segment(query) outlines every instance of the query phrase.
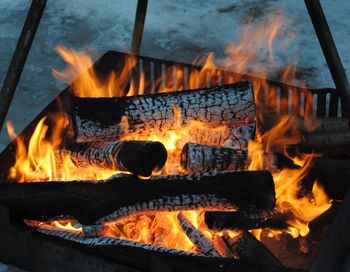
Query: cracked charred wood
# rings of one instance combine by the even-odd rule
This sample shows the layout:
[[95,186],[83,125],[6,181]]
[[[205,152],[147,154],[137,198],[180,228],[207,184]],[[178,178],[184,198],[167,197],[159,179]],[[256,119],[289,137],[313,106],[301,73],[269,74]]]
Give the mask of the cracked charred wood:
[[348,154],[350,150],[350,129],[342,131],[334,132],[319,132],[303,134],[302,140],[300,144],[298,144],[298,148],[303,152],[315,152],[330,155],[337,155]]
[[207,257],[188,252],[161,247],[112,237],[105,237],[87,238],[83,237],[78,233],[73,233],[66,230],[61,230],[52,227],[43,229],[39,228],[34,229],[41,233],[33,232],[29,232],[33,235],[47,241],[47,235],[51,235],[51,241],[75,249],[79,249],[79,251],[96,256],[110,262],[119,264],[142,271],[160,271],[164,272],[183,271],[200,272],[204,271],[219,272],[229,272],[233,271],[248,272],[259,272],[263,271],[276,272],[300,272],[301,270],[255,263],[250,263],[227,258]]
[[309,172],[302,182],[304,187],[310,192],[316,179],[321,186],[322,186],[329,197],[334,200],[343,200],[347,191],[350,187],[350,182],[349,178],[350,174],[350,159],[344,158],[321,157],[314,159],[313,163],[310,168]]
[[288,226],[287,221],[291,218],[291,214],[284,214],[275,212],[271,213],[267,212],[263,212],[258,214],[248,214],[240,211],[234,212],[228,212],[207,211],[205,214],[205,222],[209,229],[220,230],[248,230],[264,228],[275,229],[284,229]]
[[348,255],[350,251],[350,238],[349,234],[350,216],[350,191],[348,191],[345,199],[343,205],[339,209],[337,214],[323,242],[321,246],[318,254],[315,261],[312,266],[310,272],[321,272],[346,271],[344,266]]
[[196,229],[193,225],[186,217],[182,212],[178,212],[177,219],[180,226],[186,235],[192,242],[199,251],[202,254],[206,256],[216,257],[220,257],[220,253],[216,250],[214,245],[200,230]]
[[237,258],[241,261],[249,263],[260,264],[276,267],[280,267],[283,268],[284,266],[271,252],[265,245],[258,240],[251,234],[248,231],[244,231],[235,237],[230,237],[227,233],[223,235],[223,239],[232,253],[235,258]]
[[[130,133],[150,130],[165,131],[171,129],[175,129],[196,120],[213,127],[224,124],[233,127],[248,123],[255,124],[255,114],[256,116],[253,91],[251,84],[247,82],[238,83],[211,88],[187,91],[182,91],[167,93],[160,93],[147,95],[126,97],[104,98],[85,98],[73,97],[76,140],[80,142],[85,141],[90,141],[94,139],[115,140],[124,132]],[[128,122],[127,127],[122,121],[122,117],[127,118]]]
[[196,144],[192,143],[187,143],[183,148],[181,155],[181,160],[180,165],[190,173],[203,173],[211,171],[224,171],[228,170],[232,171],[239,170],[244,170],[247,165],[247,151],[240,150],[236,150],[231,148],[212,146]]
[[131,214],[151,210],[177,210],[202,207],[227,208],[237,207],[242,210],[260,210],[273,209],[275,205],[274,183],[271,174],[267,171],[242,171],[238,172],[227,172],[197,175],[179,175],[154,177],[146,181],[131,175],[117,175],[105,181],[98,182],[94,181],[54,182],[8,183],[0,183],[0,204],[8,207],[13,217],[20,219],[35,219],[42,220],[61,215],[70,215],[75,217],[83,224],[93,224],[98,219],[103,222]]
[[167,152],[163,144],[159,142],[147,141],[114,141],[112,142],[94,142],[74,143],[70,144],[67,148],[59,152],[60,157],[70,156],[72,162],[77,166],[82,168],[90,166],[95,166],[108,169],[122,171],[127,171],[133,174],[140,175],[146,177],[150,176],[153,171],[162,169],[167,159]]

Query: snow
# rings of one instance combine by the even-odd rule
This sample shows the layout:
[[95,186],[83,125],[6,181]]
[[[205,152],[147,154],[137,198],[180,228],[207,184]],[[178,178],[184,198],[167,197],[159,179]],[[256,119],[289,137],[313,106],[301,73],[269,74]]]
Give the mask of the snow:
[[[225,48],[229,42],[235,41],[242,26],[252,19],[259,21],[267,13],[281,8],[288,22],[285,26],[286,36],[296,29],[296,38],[291,42],[286,50],[280,50],[276,47],[276,64],[272,65],[264,62],[266,57],[263,53],[256,61],[272,75],[287,64],[298,60],[297,77],[311,87],[332,87],[333,83],[305,7],[304,1],[288,0],[248,0],[244,1],[232,0],[201,1],[197,0],[149,0],[148,8],[141,50],[141,55],[178,61],[191,62],[199,55],[204,55],[212,51],[222,60],[225,55]],[[91,49],[95,59],[109,49],[126,52],[130,49],[131,38],[136,5],[136,0],[120,0],[116,1],[106,0],[62,0],[58,1],[49,1],[35,39],[7,118],[13,122],[17,131],[22,130],[66,85],[51,76],[51,68],[61,69],[65,66],[53,49],[55,45],[60,44],[80,50]],[[26,0],[0,0],[0,82],[2,83],[19,36],[30,2]],[[350,58],[348,40],[350,36],[350,21],[348,17],[350,9],[350,1],[344,0],[323,0],[322,3],[347,73],[350,74]],[[0,150],[10,141],[4,128],[0,135]]]

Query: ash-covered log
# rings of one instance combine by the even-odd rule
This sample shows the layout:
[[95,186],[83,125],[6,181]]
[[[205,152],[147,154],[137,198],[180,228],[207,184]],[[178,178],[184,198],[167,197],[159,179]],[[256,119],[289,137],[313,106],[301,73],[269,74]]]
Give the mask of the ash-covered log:
[[[154,94],[138,96],[109,98],[85,98],[73,97],[75,120],[76,140],[80,142],[100,139],[107,140],[116,140],[123,132],[134,133],[154,129],[160,131],[164,130],[175,129],[188,123],[195,120],[200,121],[212,127],[224,124],[234,127],[249,123],[255,124],[255,110],[253,90],[251,84],[247,82],[238,83],[210,88],[196,90]],[[124,115],[128,121],[128,127],[122,121]],[[175,108],[180,112],[176,118]]]
[[329,132],[320,132],[310,133],[304,134],[301,142],[298,146],[299,149],[304,152],[314,152],[331,155],[337,155],[348,154],[350,150],[350,130],[348,130]]
[[247,151],[240,150],[236,150],[231,148],[212,146],[196,144],[192,143],[187,143],[183,148],[181,155],[181,164],[182,168],[186,169],[190,173],[203,173],[211,171],[222,171],[231,170],[229,171],[243,170],[247,167]]
[[186,235],[192,242],[199,251],[202,254],[206,256],[219,257],[220,255],[218,251],[215,248],[214,244],[200,231],[193,226],[193,225],[186,217],[182,212],[178,212],[177,219],[179,224]]
[[66,230],[58,230],[54,228],[36,228],[40,233],[32,233],[39,237],[50,235],[54,236],[50,240],[66,245],[95,256],[102,258],[113,263],[116,263],[130,267],[139,271],[160,271],[164,272],[183,271],[200,272],[204,271],[219,272],[229,272],[233,271],[250,272],[259,272],[263,271],[276,272],[300,272],[303,270],[289,268],[278,266],[261,264],[226,258],[211,257],[207,257],[189,252],[182,251],[151,245],[144,244],[128,240],[117,238],[107,237],[85,238],[79,234],[70,232]]
[[20,219],[33,219],[44,220],[60,215],[70,215],[75,217],[83,224],[93,224],[98,218],[105,217],[99,221],[104,222],[134,213],[152,210],[180,210],[203,207],[222,208],[230,208],[237,207],[242,210],[262,210],[273,209],[275,205],[274,183],[271,174],[267,171],[242,171],[238,172],[224,172],[215,174],[160,176],[147,180],[143,180],[131,175],[117,175],[104,182],[91,181],[59,182],[4,183],[0,183],[0,204],[8,207],[13,217]]
[[263,212],[259,214],[248,214],[240,211],[234,212],[208,211],[205,214],[205,222],[209,229],[220,230],[248,230],[264,228],[275,229],[284,229],[288,226],[287,221],[292,218],[290,214],[286,214],[274,212],[273,213]]
[[114,170],[123,171],[127,171],[133,174],[139,175],[147,177],[151,175],[154,170],[160,170],[164,165],[167,159],[167,152],[163,144],[159,142],[145,141],[115,141],[111,142],[95,142],[73,143],[69,145],[66,149],[59,151],[59,156],[64,157],[68,155],[73,163],[83,171],[85,167],[94,166]]
[[251,234],[247,231],[244,231],[235,237],[231,237],[227,234],[224,234],[222,238],[224,240],[228,247],[236,258],[244,262],[257,264],[261,264],[275,267],[279,267],[283,268],[284,266],[271,252],[265,245],[258,240]]

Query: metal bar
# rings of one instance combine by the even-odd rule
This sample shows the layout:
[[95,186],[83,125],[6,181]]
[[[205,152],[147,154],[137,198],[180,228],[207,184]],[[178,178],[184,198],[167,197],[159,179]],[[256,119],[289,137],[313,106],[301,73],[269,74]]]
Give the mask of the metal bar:
[[350,86],[339,55],[323,10],[321,4],[319,0],[305,0],[306,5],[316,33],[322,49],[336,87],[341,97],[342,115],[345,116],[350,117]]
[[2,128],[8,111],[14,95],[16,90],[17,85],[20,78],[30,49],[34,38],[43,13],[46,5],[47,0],[32,0],[31,6],[27,16],[21,33],[14,53],[8,70],[5,78],[4,83],[0,92],[0,132]]
[[138,0],[137,8],[136,11],[134,27],[132,40],[131,51],[134,55],[138,55],[139,53],[142,40],[144,26],[146,15],[147,10],[148,0]]

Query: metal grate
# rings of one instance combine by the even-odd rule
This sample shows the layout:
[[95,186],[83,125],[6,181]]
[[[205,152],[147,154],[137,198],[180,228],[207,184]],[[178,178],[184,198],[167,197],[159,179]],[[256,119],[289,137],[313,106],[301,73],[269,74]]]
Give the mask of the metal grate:
[[[312,109],[311,115],[319,117],[336,117],[345,116],[342,112],[339,93],[336,89],[329,88],[319,89],[309,89],[295,86],[276,81],[268,80],[256,77],[238,74],[233,72],[217,69],[214,76],[208,72],[201,78],[205,80],[200,81],[200,75],[201,66],[152,58],[141,56],[137,56],[138,63],[134,69],[131,78],[137,85],[140,81],[140,74],[144,73],[146,82],[150,82],[145,87],[145,94],[157,92],[157,89],[166,87],[170,90],[182,90],[189,89],[190,74],[193,81],[192,85],[197,88],[204,87],[209,87],[226,83],[232,83],[243,79],[251,81],[254,85],[257,95],[256,99],[257,103],[266,105],[275,112],[279,114],[305,114],[306,109]],[[111,69],[118,70],[131,55],[126,53],[122,53],[113,51],[108,51],[95,65],[96,70],[101,70],[101,66],[102,62],[106,72]],[[180,80],[176,78],[176,72],[183,74]],[[105,64],[109,63],[113,66],[107,67]],[[169,73],[174,75],[169,77]]]

